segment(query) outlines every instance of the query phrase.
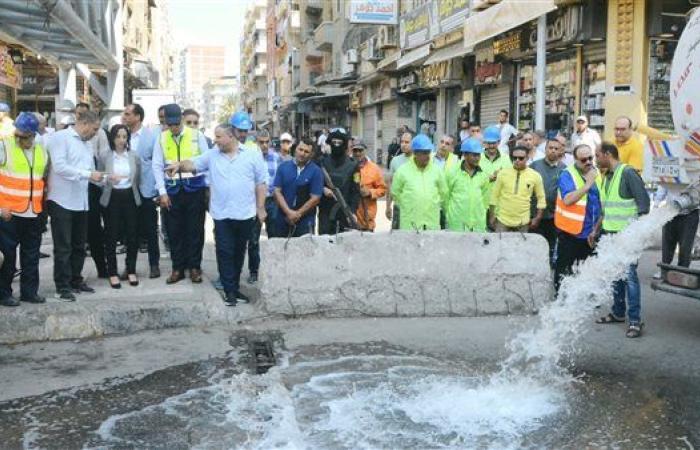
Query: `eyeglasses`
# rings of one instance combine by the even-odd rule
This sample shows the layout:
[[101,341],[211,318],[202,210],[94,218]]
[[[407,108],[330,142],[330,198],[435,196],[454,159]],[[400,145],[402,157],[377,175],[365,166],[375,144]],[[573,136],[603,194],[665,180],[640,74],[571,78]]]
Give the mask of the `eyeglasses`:
[[580,161],[582,163],[592,162],[594,158],[592,157],[594,156],[588,156],[590,157],[579,158],[578,161]]
[[522,161],[527,159],[527,156],[513,156],[510,158],[514,161]]

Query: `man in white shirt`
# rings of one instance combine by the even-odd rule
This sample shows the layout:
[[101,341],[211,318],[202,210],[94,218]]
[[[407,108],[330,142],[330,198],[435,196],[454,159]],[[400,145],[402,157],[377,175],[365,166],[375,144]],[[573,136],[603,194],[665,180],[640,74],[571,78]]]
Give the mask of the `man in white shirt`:
[[601,144],[601,137],[596,131],[588,127],[588,121],[586,115],[582,115],[576,118],[575,131],[571,137],[571,145],[573,149],[580,145],[586,145],[595,151]]
[[52,136],[49,149],[51,164],[48,180],[48,210],[51,217],[51,226],[54,248],[54,280],[57,292],[57,298],[64,301],[76,301],[73,292],[95,292],[84,281],[81,274],[84,263],[89,204],[88,195],[88,181],[99,182],[104,174],[95,170],[94,155],[89,142],[99,131],[99,118],[94,112],[86,111],[76,117],[76,124],[72,127],[59,131]]
[[499,122],[497,125],[500,131],[500,137],[499,150],[501,153],[508,154],[509,150],[508,143],[512,136],[518,134],[518,130],[512,125],[508,121],[509,117],[509,113],[505,110],[501,110],[499,113]]

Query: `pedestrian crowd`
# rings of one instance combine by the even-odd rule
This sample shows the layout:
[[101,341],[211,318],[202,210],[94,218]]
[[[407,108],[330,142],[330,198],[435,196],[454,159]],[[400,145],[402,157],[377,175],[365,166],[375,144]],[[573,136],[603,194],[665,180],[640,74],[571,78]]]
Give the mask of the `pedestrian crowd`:
[[[649,198],[640,175],[643,163],[641,142],[633,135],[632,120],[621,116],[615,123],[616,142],[604,142],[580,115],[570,142],[559,133],[519,132],[508,122],[508,112],[501,111],[499,122],[482,130],[481,125],[462,120],[458,137],[442,135],[435,146],[430,136],[402,127],[390,149],[387,173],[371,158],[364,142],[349,135],[344,128],[324,129],[316,139],[296,139],[289,133],[281,134],[279,150],[273,147],[270,133],[263,129],[253,133],[253,124],[246,112],[238,112],[215,129],[213,143],[199,129],[199,113],[170,103],[159,108],[160,128],[144,127],[144,109],[138,104],[126,105],[119,123],[104,131],[97,114],[81,103],[75,109],[74,124],[50,134],[41,114],[21,112],[0,142],[0,248],[5,258],[0,273],[0,302],[15,307],[20,301],[42,303],[46,300],[38,294],[41,237],[49,216],[53,243],[53,274],[57,299],[74,302],[77,294],[95,292],[81,275],[88,248],[98,273],[113,289],[139,285],[136,263],[139,250],[148,252],[149,278],[160,278],[159,226],[173,265],[165,283],[172,284],[189,277],[192,283],[202,283],[201,267],[206,212],[213,218],[217,266],[227,305],[249,302],[240,289],[241,272],[247,255],[250,284],[256,282],[260,263],[259,241],[263,227],[268,237],[292,238],[311,233],[334,234],[351,229],[374,232],[379,198],[386,198],[385,213],[395,230],[539,233],[546,239],[557,291],[562,278],[593,253],[599,235],[620,232],[637,217],[649,212]],[[599,323],[628,322],[627,337],[637,337],[641,334],[640,290],[635,264],[629,267],[626,279],[615,283],[613,309]],[[16,274],[17,246],[21,265],[19,301],[12,296],[11,283]],[[122,273],[117,267],[120,250],[126,254]]]

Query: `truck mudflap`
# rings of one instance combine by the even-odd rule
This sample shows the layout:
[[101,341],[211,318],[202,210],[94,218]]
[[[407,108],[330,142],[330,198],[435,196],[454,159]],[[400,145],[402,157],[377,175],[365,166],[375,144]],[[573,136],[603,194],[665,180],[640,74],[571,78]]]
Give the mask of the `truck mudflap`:
[[661,271],[661,279],[651,282],[651,289],[667,292],[700,300],[700,270],[661,263],[657,264]]

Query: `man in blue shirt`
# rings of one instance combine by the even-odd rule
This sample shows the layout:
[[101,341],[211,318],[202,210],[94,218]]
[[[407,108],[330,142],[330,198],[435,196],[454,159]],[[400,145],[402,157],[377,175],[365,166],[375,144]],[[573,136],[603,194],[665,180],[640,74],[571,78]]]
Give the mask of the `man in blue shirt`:
[[589,257],[593,252],[601,224],[602,209],[599,192],[596,183],[597,171],[593,163],[593,150],[584,143],[574,148],[573,153],[576,162],[560,174],[558,185],[559,191],[557,196],[555,212],[555,224],[558,234],[557,254],[554,277],[556,293],[558,292],[562,277],[571,274],[573,265],[581,262]]
[[304,138],[299,143],[295,152],[294,160],[285,161],[278,167],[274,183],[274,197],[279,209],[277,216],[277,230],[278,236],[298,237],[308,233],[314,233],[316,208],[323,194],[324,178],[320,167],[311,160],[313,153],[313,143],[310,139]]
[[[265,226],[268,238],[275,237],[275,233],[276,207],[273,196],[273,182],[278,166],[282,162],[278,153],[270,148],[270,135],[267,130],[263,129],[257,132],[256,142],[266,166],[268,175],[270,181],[265,201],[265,207],[267,214],[267,218],[265,221]],[[248,261],[249,277],[247,281],[251,284],[257,282],[260,259],[259,243],[262,226],[262,222],[257,222],[254,227],[253,232],[248,248]]]
[[229,125],[220,125],[215,129],[216,143],[218,150],[214,149],[192,159],[172,163],[165,169],[170,176],[184,172],[198,173],[208,171],[209,175],[211,195],[209,211],[214,221],[217,265],[221,282],[226,296],[225,301],[227,305],[234,306],[238,303],[249,303],[248,297],[240,292],[240,276],[245,256],[246,249],[256,221],[264,222],[266,218],[265,202],[268,178],[266,165],[257,151],[244,148],[235,138],[233,128]]

